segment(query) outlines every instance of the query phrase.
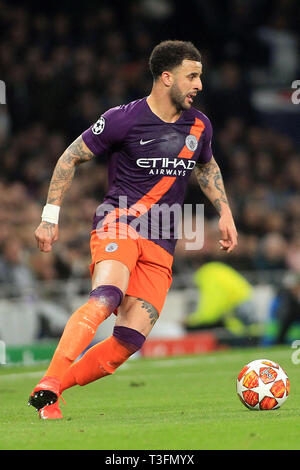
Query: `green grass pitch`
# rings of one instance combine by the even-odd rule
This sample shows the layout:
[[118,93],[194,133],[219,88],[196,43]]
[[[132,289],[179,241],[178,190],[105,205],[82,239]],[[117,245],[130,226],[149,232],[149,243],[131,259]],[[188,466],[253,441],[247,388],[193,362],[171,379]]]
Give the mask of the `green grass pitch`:
[[[113,375],[104,378],[85,387],[75,387],[64,392],[65,405],[61,404],[64,420],[41,421],[34,409],[27,406],[28,395],[41,376],[46,367],[0,367],[0,410],[1,430],[0,449],[30,450],[47,449],[62,449],[143,450],[163,450],[296,449],[300,449],[299,402],[300,378],[300,365],[293,364],[291,347],[261,349],[234,349],[196,356],[156,359],[139,358],[130,360]],[[266,358],[278,362],[288,373],[291,385],[290,395],[282,408],[278,410],[257,412],[246,409],[236,396],[235,383],[237,374],[246,363],[258,358]]]

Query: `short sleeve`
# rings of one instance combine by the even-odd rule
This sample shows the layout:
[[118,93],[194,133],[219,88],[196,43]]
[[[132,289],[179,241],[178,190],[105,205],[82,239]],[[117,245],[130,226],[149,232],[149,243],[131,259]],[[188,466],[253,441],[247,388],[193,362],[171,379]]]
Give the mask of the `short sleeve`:
[[100,155],[114,146],[119,144],[124,138],[128,130],[128,125],[126,125],[126,120],[124,116],[124,110],[123,106],[117,106],[119,107],[112,108],[107,111],[89,128],[83,132],[82,137],[83,140],[89,149],[96,155]]
[[206,163],[210,161],[213,155],[212,152],[212,145],[211,147],[213,131],[212,126],[210,120],[206,117],[205,123],[204,138],[203,144],[200,155],[198,161],[201,163]]

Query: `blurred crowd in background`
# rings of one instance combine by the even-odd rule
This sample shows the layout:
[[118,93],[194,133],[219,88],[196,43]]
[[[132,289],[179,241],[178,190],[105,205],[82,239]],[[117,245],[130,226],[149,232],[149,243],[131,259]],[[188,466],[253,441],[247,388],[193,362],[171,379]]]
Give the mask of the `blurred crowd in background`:
[[188,3],[163,0],[139,0],[87,2],[74,8],[65,1],[60,8],[56,2],[47,5],[0,0],[0,79],[6,83],[6,105],[0,105],[0,282],[13,283],[16,287],[30,284],[33,279],[46,280],[89,277],[89,240],[92,218],[107,189],[106,156],[79,167],[63,205],[60,221],[60,239],[52,253],[42,254],[37,249],[33,233],[40,221],[42,207],[45,203],[51,175],[57,160],[69,144],[96,120],[108,108],[146,96],[151,91],[152,81],[148,68],[148,58],[154,45],[165,39],[191,39],[203,54],[203,90],[197,106],[209,116],[214,128],[213,147],[215,157],[221,168],[239,234],[239,247],[229,257],[219,250],[216,211],[204,198],[193,175],[186,195],[186,203],[205,203],[205,244],[203,250],[185,252],[183,241],[178,241],[173,272],[200,266],[206,260],[222,260],[240,271],[289,269],[300,273],[300,151],[292,137],[263,126],[251,99],[253,89],[267,85],[287,87],[296,78],[300,79],[299,60],[299,10],[297,1],[231,0],[210,2],[193,0]]

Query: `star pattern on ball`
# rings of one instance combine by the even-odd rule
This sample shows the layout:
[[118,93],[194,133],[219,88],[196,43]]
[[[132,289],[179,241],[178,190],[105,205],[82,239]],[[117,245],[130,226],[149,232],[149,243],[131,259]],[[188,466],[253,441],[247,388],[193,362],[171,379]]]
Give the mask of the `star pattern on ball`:
[[255,410],[263,410],[278,409],[285,401],[289,393],[289,380],[285,372],[278,364],[268,360],[255,360],[245,366],[241,371],[237,380],[237,392],[243,404],[250,409]]

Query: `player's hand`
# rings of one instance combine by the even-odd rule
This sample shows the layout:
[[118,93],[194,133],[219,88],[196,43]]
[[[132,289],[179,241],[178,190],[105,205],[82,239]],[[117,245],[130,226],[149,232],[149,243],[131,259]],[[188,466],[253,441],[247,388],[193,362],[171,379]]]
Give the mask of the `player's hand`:
[[220,249],[225,251],[229,253],[234,250],[237,245],[238,236],[237,232],[231,212],[228,212],[220,216],[219,225],[219,229],[221,233],[221,240],[219,240],[220,245]]
[[37,243],[38,248],[43,252],[50,252],[52,249],[52,245],[58,238],[58,225],[50,222],[42,221],[38,228],[37,228],[35,232],[35,236]]

